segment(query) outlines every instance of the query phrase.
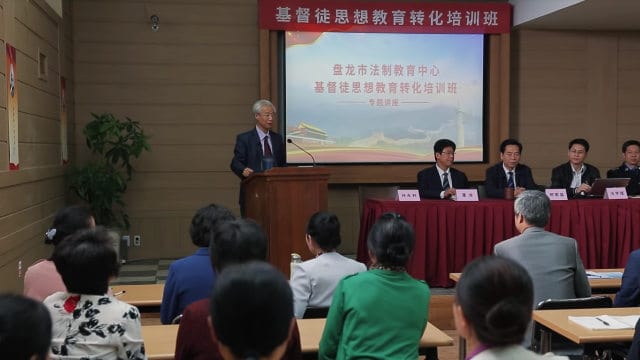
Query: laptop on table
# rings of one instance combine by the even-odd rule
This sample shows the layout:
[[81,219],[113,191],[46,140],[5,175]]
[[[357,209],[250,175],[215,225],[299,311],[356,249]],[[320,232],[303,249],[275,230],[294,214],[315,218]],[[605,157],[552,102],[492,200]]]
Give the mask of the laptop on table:
[[591,191],[585,196],[590,197],[594,197],[599,198],[603,197],[605,192],[607,188],[618,187],[626,187],[631,179],[629,178],[600,178],[595,180],[591,187]]

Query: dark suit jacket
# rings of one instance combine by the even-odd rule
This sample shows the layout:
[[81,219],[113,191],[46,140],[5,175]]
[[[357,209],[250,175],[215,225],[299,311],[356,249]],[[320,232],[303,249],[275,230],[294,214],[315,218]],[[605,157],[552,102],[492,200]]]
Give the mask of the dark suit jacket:
[[616,295],[613,305],[615,307],[634,307],[640,305],[640,249],[631,252],[628,259],[622,278],[621,286],[619,291]]
[[620,167],[607,171],[607,178],[631,178],[626,188],[627,194],[632,196],[640,194],[640,170],[631,170],[623,163]]
[[[231,170],[241,179],[245,179],[242,175],[243,170],[248,167],[254,170],[254,172],[263,172],[262,166],[263,154],[262,145],[256,129],[251,130],[237,135],[234,151],[234,155],[230,164]],[[273,167],[280,167],[285,166],[286,157],[285,152],[285,147],[282,136],[272,131],[269,131],[272,147],[272,152],[274,160]],[[240,188],[239,202],[242,214],[244,214],[244,190],[242,184]]]
[[[572,187],[571,189],[571,183],[573,180],[573,170],[570,163],[567,162],[552,169],[551,184],[551,188],[565,188],[568,196],[576,196]],[[592,184],[597,178],[600,178],[599,170],[594,166],[584,163],[585,170],[582,176],[582,183]]]
[[[442,180],[435,165],[434,166],[424,169],[417,174],[417,180],[419,192],[421,198],[429,198],[440,199],[440,193],[445,190],[442,186]],[[463,189],[468,188],[468,180],[465,174],[462,172],[451,167],[449,170],[452,182],[451,187],[458,189],[458,188]]]
[[[503,169],[503,163],[501,162],[495,165],[490,167],[486,170],[485,181],[485,188],[487,196],[493,198],[504,198],[504,190],[507,186],[507,177]],[[515,178],[516,186],[525,188],[528,190],[536,190],[540,188],[534,181],[531,170],[528,166],[522,164],[518,164],[515,169]]]

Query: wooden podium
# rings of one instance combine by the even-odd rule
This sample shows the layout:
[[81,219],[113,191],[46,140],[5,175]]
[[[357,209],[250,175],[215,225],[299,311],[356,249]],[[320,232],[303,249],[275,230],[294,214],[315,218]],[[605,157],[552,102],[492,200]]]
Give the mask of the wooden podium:
[[268,241],[268,261],[289,277],[291,253],[298,253],[304,258],[309,258],[309,251],[305,243],[306,225],[310,216],[317,211],[328,211],[328,186],[329,170],[321,167],[276,167],[264,172],[255,174],[245,180],[243,184],[245,193],[245,216],[254,220],[260,224],[266,233]]

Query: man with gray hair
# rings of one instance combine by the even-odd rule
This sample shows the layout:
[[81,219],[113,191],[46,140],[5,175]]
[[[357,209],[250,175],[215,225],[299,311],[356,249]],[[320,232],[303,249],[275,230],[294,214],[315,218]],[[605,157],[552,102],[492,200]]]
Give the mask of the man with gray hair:
[[[550,200],[545,193],[537,190],[526,190],[517,197],[514,203],[515,227],[521,234],[494,245],[494,254],[509,258],[521,264],[529,273],[533,281],[534,289],[534,306],[545,299],[565,299],[585,297],[591,296],[591,290],[585,270],[578,251],[576,239],[558,235],[544,230],[550,218]],[[531,335],[529,330],[525,339],[526,346],[531,340]]]
[[[234,155],[231,161],[230,166],[231,170],[242,180],[257,172],[265,171],[275,167],[285,166],[286,158],[283,137],[279,134],[271,130],[275,122],[276,108],[269,100],[262,99],[255,102],[252,107],[254,116],[256,122],[254,128],[237,136],[234,151]],[[239,200],[241,215],[244,216],[244,190],[241,182]]]
[[526,268],[533,280],[534,288],[534,305],[545,299],[564,299],[591,296],[591,290],[582,261],[578,252],[577,243],[575,239],[558,235],[544,230],[550,216],[550,200],[543,192],[535,190],[527,190],[517,197],[514,204],[515,225],[520,235],[496,244],[494,248],[494,253],[514,260]]

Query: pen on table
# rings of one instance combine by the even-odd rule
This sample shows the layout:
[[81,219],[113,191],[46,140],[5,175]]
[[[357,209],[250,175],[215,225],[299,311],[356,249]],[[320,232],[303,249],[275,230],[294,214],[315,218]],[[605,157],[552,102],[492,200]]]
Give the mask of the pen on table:
[[124,290],[121,291],[113,294],[113,296],[118,296],[123,294],[127,292]]
[[610,324],[606,321],[605,321],[602,319],[598,317],[595,317],[595,319],[603,323],[604,325],[609,326]]

